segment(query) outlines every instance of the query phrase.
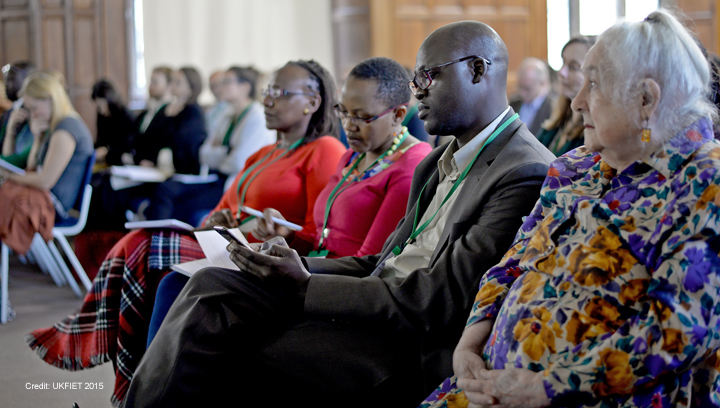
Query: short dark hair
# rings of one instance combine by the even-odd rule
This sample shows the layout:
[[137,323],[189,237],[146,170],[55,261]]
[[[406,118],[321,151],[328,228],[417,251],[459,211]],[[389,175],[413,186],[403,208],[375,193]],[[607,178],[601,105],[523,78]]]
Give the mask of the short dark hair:
[[202,79],[199,73],[195,68],[191,67],[183,67],[178,70],[187,78],[192,93],[188,100],[187,104],[196,104],[198,97],[202,91],[203,84]]
[[93,85],[91,97],[94,100],[101,98],[107,100],[109,108],[111,112],[118,111],[125,108],[125,106],[118,92],[109,80],[105,79],[101,79]]
[[351,70],[349,77],[365,80],[375,80],[377,84],[376,96],[383,101],[390,107],[394,107],[409,102],[411,97],[411,93],[408,85],[409,79],[407,71],[402,65],[391,59],[383,57],[376,57],[362,61]]
[[313,115],[309,123],[305,138],[305,144],[322,136],[330,136],[338,138],[340,133],[339,122],[334,113],[333,108],[337,102],[336,86],[333,78],[331,74],[317,62],[313,60],[299,60],[295,61],[290,61],[287,65],[299,66],[307,71],[314,83],[311,87],[322,98],[321,103],[318,109]]
[[561,55],[565,51],[567,47],[573,44],[578,43],[586,45],[588,49],[592,47],[595,43],[597,38],[596,36],[590,36],[576,35],[568,40],[568,42],[563,46],[561,50]]
[[235,66],[231,66],[227,71],[232,73],[236,76],[238,80],[243,81],[249,83],[251,87],[249,95],[250,98],[255,98],[256,92],[257,81],[260,75],[260,73],[251,66],[245,67]]

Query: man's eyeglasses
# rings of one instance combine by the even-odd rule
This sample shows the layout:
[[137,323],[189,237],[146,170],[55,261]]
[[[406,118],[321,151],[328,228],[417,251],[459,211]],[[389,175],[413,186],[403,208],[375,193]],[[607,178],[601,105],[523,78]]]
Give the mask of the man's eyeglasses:
[[271,88],[270,87],[262,89],[262,97],[269,97],[275,99],[285,96],[290,95],[300,95],[315,96],[316,94],[312,92],[305,92],[289,91],[279,88]]
[[487,65],[491,65],[492,62],[484,58],[472,55],[462,58],[441,64],[430,68],[424,69],[416,73],[412,81],[409,82],[408,85],[410,89],[413,94],[420,90],[424,90],[428,88],[432,82],[433,79],[429,72],[449,65],[476,58],[480,58],[485,61]]
[[373,117],[369,118],[362,118],[349,115],[349,112],[341,109],[339,105],[335,105],[333,108],[336,115],[342,120],[348,120],[355,125],[360,126],[368,124],[376,120],[390,112],[399,107],[408,105],[408,103],[404,103],[393,107]]

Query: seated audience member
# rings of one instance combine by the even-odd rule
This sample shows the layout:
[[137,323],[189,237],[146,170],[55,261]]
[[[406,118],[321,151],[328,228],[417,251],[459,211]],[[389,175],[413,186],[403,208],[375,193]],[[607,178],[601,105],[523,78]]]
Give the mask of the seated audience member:
[[[357,65],[350,73],[343,88],[340,101],[334,110],[342,119],[351,147],[342,157],[334,174],[317,198],[314,207],[315,234],[312,241],[294,240],[291,230],[273,223],[271,217],[284,218],[280,212],[271,208],[265,209],[265,220],[259,220],[253,236],[264,241],[278,235],[294,242],[293,247],[299,254],[332,258],[371,255],[381,252],[383,244],[405,213],[413,173],[417,165],[432,150],[428,144],[417,140],[401,125],[411,94],[407,85],[409,79],[404,68],[395,61],[385,58],[372,58]],[[148,339],[150,343],[171,305],[189,279],[184,275],[173,271],[160,282],[155,302]]]
[[13,105],[13,101],[7,98],[6,94],[5,85],[4,79],[0,81],[0,114],[3,114],[11,109]]
[[523,60],[518,69],[517,74],[517,94],[515,98],[511,99],[510,106],[519,113],[521,119],[528,127],[531,133],[537,135],[543,122],[551,115],[554,100],[554,96],[550,94],[550,81],[549,70],[547,64],[539,59],[530,57]]
[[562,50],[563,65],[558,74],[560,78],[561,93],[556,99],[551,116],[543,124],[536,137],[557,156],[561,155],[584,144],[583,134],[584,128],[581,115],[571,109],[570,103],[582,86],[585,77],[580,69],[586,54],[595,41],[595,37],[587,37],[579,36],[571,39],[565,45]]
[[231,109],[228,103],[223,99],[222,92],[224,85],[226,71],[219,70],[212,73],[209,78],[209,88],[215,99],[216,103],[207,108],[205,114],[206,131],[209,136],[213,135],[217,131],[217,127],[220,125],[219,122],[224,116],[227,110]]
[[585,146],[554,161],[538,201],[503,260],[483,277],[475,303],[454,356],[455,377],[445,381],[421,406],[448,407],[471,403],[477,406],[719,407],[719,320],[720,174],[720,144],[712,138],[712,121],[718,114],[705,97],[711,72],[687,29],[664,9],[652,13],[642,22],[617,24],[601,34],[583,62],[584,83],[571,105],[585,122]]
[[[186,67],[173,72],[170,89],[174,99],[157,112],[145,131],[134,138],[133,147],[133,160],[135,164],[147,167],[156,167],[165,173],[198,174],[200,170],[199,150],[206,137],[203,113],[196,100],[202,89],[201,77],[194,68]],[[107,230],[124,230],[124,225],[127,220],[126,212],[131,209],[134,202],[147,199],[146,208],[138,210],[139,214],[146,210],[150,213],[161,210],[152,207],[162,205],[167,203],[155,196],[164,190],[163,183],[148,183],[133,187],[115,190],[112,185],[110,175],[104,175],[97,187],[98,192],[93,194],[88,229]],[[172,160],[166,163],[162,162],[160,153],[163,148],[172,152]]]
[[472,20],[450,24],[435,31],[424,41],[418,53],[411,89],[419,100],[419,115],[430,134],[457,136],[453,142],[432,152],[419,164],[414,174],[406,216],[387,240],[380,255],[334,259],[302,258],[284,245],[275,245],[262,254],[230,243],[231,256],[241,272],[209,267],[194,274],[174,303],[133,378],[125,403],[126,407],[208,405],[240,395],[247,406],[267,403],[267,394],[256,391],[270,384],[283,391],[272,395],[273,406],[290,406],[292,401],[312,400],[316,406],[355,406],[374,403],[379,406],[409,406],[420,401],[429,391],[428,386],[450,374],[452,349],[459,338],[483,273],[502,258],[525,214],[530,212],[553,157],[529,132],[508,105],[506,93],[508,53],[503,41],[489,26]]
[[[423,122],[418,118],[418,102],[415,98],[411,98],[408,107],[408,111],[401,125],[407,128],[411,135],[424,142],[430,142],[430,137],[425,130]],[[412,77],[414,73],[412,68],[405,68],[409,76]]]
[[[86,369],[111,360],[116,368],[116,382],[112,402],[117,405],[124,397],[135,368],[146,349],[147,331],[157,285],[173,264],[204,258],[203,253],[192,233],[172,230],[133,230],[113,247],[94,280],[93,286],[79,312],[57,323],[51,328],[36,330],[28,338],[30,344],[47,363],[72,371]],[[335,88],[331,75],[315,61],[297,61],[288,63],[274,74],[264,102],[267,127],[278,131],[279,141],[262,149],[248,159],[246,168],[226,192],[216,210],[206,221],[206,225],[235,226],[241,203],[256,208],[276,207],[292,221],[305,227],[297,236],[314,234],[313,206],[316,198],[328,182],[345,150],[337,139],[337,119],[331,110],[335,103]]]
[[96,154],[96,160],[107,165],[122,165],[121,156],[131,150],[133,136],[136,132],[134,118],[123,102],[115,87],[108,80],[101,80],[93,85],[91,97],[97,107],[97,139],[95,144]]
[[26,168],[27,161],[33,142],[33,136],[30,131],[28,121],[29,113],[23,106],[23,99],[19,93],[26,77],[36,69],[33,63],[25,61],[21,61],[3,66],[3,72],[5,83],[5,93],[8,100],[12,102],[12,107],[0,117],[0,141],[2,148],[0,152],[0,158],[20,168]]
[[[147,131],[151,123],[155,120],[158,113],[162,111],[174,99],[170,85],[172,79],[173,69],[165,66],[158,66],[153,69],[148,88],[148,99],[146,103],[146,109],[137,116],[136,125],[138,133],[137,138],[141,138]],[[132,153],[123,156],[123,164],[137,164]]]
[[46,73],[38,72],[28,76],[22,89],[24,104],[28,111],[29,127],[33,140],[24,175],[0,170],[0,240],[18,254],[25,254],[30,248],[34,235],[38,232],[46,242],[51,240],[54,223],[68,217],[67,211],[72,208],[82,188],[82,184],[89,160],[93,153],[91,134],[71,105],[69,98],[59,81]]

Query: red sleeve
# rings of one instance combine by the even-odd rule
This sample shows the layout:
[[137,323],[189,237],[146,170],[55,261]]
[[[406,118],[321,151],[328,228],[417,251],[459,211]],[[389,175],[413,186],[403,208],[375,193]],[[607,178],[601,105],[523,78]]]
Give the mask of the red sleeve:
[[408,150],[395,165],[397,166],[389,177],[385,196],[361,247],[354,256],[359,257],[379,254],[387,238],[395,229],[402,218],[405,214],[414,171],[416,167],[432,149],[425,142]]
[[314,208],[315,202],[318,196],[328,183],[330,178],[334,174],[342,156],[346,152],[346,148],[337,139],[327,136],[323,136],[313,143],[317,144],[313,152],[311,159],[307,161],[306,174],[306,179],[305,181],[307,190],[306,197],[307,197],[305,221],[303,225],[303,230],[295,233],[292,242],[288,244],[301,253],[306,253],[314,249],[316,234],[316,226],[314,220]]
[[[224,193],[220,201],[212,211],[210,214],[223,209],[230,209],[235,214],[238,210],[238,201],[237,192],[239,180],[238,174],[234,174],[235,180],[231,185]],[[263,157],[276,146],[273,144],[262,148],[257,152],[248,158],[243,169],[243,170],[248,168]]]

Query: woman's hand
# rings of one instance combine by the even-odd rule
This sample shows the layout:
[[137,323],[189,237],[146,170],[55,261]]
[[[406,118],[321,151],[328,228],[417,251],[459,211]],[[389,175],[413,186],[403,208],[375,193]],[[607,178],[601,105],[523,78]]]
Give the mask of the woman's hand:
[[[497,370],[483,370],[478,372],[479,378],[475,379],[464,378],[458,379],[457,385],[464,390],[466,396],[471,403],[468,407],[477,406],[481,407],[490,405],[503,408],[539,408],[549,406],[551,401],[547,396],[542,378],[542,372],[537,373],[530,370],[518,368],[506,368]],[[490,402],[488,397],[495,400]]]
[[277,224],[271,219],[274,217],[285,221],[285,219],[280,212],[272,208],[267,208],[263,210],[264,219],[258,219],[257,226],[251,233],[255,238],[264,241],[266,241],[276,236],[281,236],[287,239],[293,234],[293,231],[283,226]]
[[204,228],[211,228],[215,226],[219,226],[229,228],[234,228],[239,225],[232,213],[229,209],[222,209],[222,210],[211,213],[203,225]]
[[29,113],[25,108],[20,108],[12,111],[8,120],[7,128],[15,130],[14,129],[18,126],[26,121],[29,117]]
[[483,393],[481,388],[483,375],[487,370],[486,365],[481,356],[483,346],[488,338],[494,322],[490,320],[486,320],[470,326],[466,328],[453,354],[453,368],[455,376],[458,378],[458,386],[463,389],[469,401],[474,404],[469,406],[480,406],[491,405],[496,402],[495,398],[491,395]]
[[148,167],[150,168],[155,167],[155,163],[146,159],[144,159],[139,162],[139,166],[144,167]]
[[32,135],[33,133],[34,138],[39,139],[49,128],[49,121],[45,120],[35,119],[30,119],[30,128]]

